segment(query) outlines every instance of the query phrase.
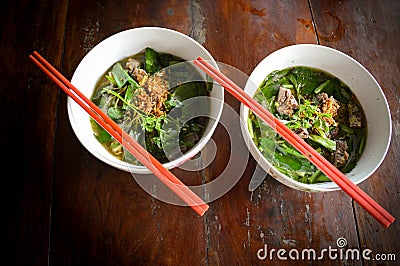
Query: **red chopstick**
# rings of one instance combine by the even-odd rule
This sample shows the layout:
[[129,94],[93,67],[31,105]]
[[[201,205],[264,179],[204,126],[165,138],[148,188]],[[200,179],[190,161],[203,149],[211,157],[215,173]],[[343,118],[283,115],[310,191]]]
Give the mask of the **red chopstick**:
[[287,141],[292,145],[310,161],[315,165],[334,182],[344,191],[364,208],[369,213],[386,228],[390,226],[394,221],[396,219],[381,206],[357,186],[341,172],[321,155],[296,134],[287,127],[272,114],[264,108],[238,86],[201,57],[198,57],[194,63],[221,85],[238,100],[244,104],[272,128]]
[[201,217],[208,210],[209,206],[196,194],[192,191],[181,181],[168,170],[156,159],[149,153],[138,143],[134,140],[111,119],[105,114],[90,100],[85,96],[74,86],[59,72],[38,53],[36,51],[28,57],[46,74],[70,97],[76,102],[100,125],[121,144],[138,160],[145,166],[186,203],[196,211]]

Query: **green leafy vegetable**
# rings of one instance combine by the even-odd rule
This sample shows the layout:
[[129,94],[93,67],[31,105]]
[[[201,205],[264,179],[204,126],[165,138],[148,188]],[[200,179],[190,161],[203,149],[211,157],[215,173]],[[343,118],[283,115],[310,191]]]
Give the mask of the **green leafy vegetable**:
[[152,74],[156,73],[157,71],[161,69],[161,66],[159,60],[159,56],[157,52],[151,48],[147,47],[145,50],[145,66],[147,73]]
[[331,152],[336,150],[336,142],[333,140],[329,139],[325,137],[322,137],[318,135],[310,134],[309,137],[312,140],[316,142],[326,148]]
[[101,143],[109,142],[112,140],[112,136],[105,130],[94,120],[91,117],[90,120],[92,126],[95,130],[94,129],[95,134],[94,134],[97,140]]
[[[160,53],[147,46],[145,52],[115,63],[104,75],[99,81],[90,99],[98,106],[125,131],[142,145],[157,159],[163,163],[168,161],[164,150],[171,152],[172,158],[192,148],[200,139],[209,120],[202,117],[196,117],[187,121],[192,111],[189,107],[185,106],[184,101],[190,98],[200,96],[209,96],[213,85],[209,78],[205,79],[200,75],[194,67],[187,63],[183,64],[184,60],[171,54]],[[120,159],[138,165],[138,161],[102,128],[95,122],[91,121],[94,134],[97,140],[111,153]],[[167,116],[172,109],[176,110],[177,116]],[[207,103],[200,106],[196,106],[199,110],[203,108],[209,108]],[[178,141],[178,147],[174,146]]]
[[111,118],[115,120],[122,118],[124,114],[122,110],[119,108],[114,107],[110,107],[107,111],[108,116]]
[[314,93],[320,93],[330,82],[330,80],[327,80],[320,85],[314,90]]
[[[292,130],[297,133],[318,152],[338,167],[342,172],[347,173],[354,168],[364,149],[366,140],[366,128],[364,123],[362,128],[352,128],[349,122],[348,104],[355,105],[360,110],[359,114],[365,115],[355,96],[348,87],[337,78],[319,70],[306,67],[294,67],[274,71],[267,75],[253,96],[260,104],[269,110]],[[250,134],[255,144],[266,159],[271,161],[275,168],[297,181],[310,184],[330,181],[330,179],[318,170],[313,164],[281,137],[270,134],[266,125],[262,122],[250,111],[248,119],[248,126]],[[298,105],[285,106],[278,100],[280,90],[290,90]],[[293,108],[288,112],[278,112],[283,108]],[[339,139],[342,146],[338,151],[337,147]],[[357,121],[366,119],[357,117]]]
[[125,69],[123,69],[121,64],[120,63],[116,63],[115,65],[114,63],[112,70],[111,69],[112,77],[119,89],[126,85],[127,81],[135,87],[140,87],[138,83],[131,77]]

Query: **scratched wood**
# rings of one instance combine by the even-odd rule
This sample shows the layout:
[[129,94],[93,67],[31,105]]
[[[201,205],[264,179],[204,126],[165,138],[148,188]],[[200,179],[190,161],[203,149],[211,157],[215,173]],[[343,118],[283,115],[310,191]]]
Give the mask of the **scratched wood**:
[[[399,82],[398,77],[400,62],[400,30],[399,3],[395,1],[328,1],[301,0],[295,1],[231,1],[227,0],[209,1],[188,0],[146,1],[31,1],[7,1],[0,18],[1,44],[0,64],[3,124],[8,126],[2,129],[3,165],[15,169],[12,173],[3,172],[2,237],[5,245],[0,254],[3,265],[259,265],[271,263],[275,265],[337,265],[376,265],[370,261],[345,261],[324,259],[320,261],[281,261],[275,256],[261,260],[256,256],[260,249],[310,249],[337,248],[336,239],[345,237],[349,248],[371,249],[374,253],[393,253],[400,257],[399,223],[395,222],[389,229],[384,229],[344,193],[334,192],[317,194],[297,191],[283,185],[269,176],[258,189],[251,193],[246,190],[256,164],[247,151],[232,153],[230,137],[223,125],[219,125],[213,137],[218,151],[214,160],[208,167],[196,173],[175,168],[174,173],[190,185],[213,181],[222,173],[230,160],[236,163],[244,161],[245,166],[238,182],[228,193],[210,203],[210,210],[201,218],[189,208],[170,205],[151,196],[141,188],[130,174],[110,167],[97,159],[84,148],[75,136],[69,124],[66,108],[66,97],[26,58],[32,50],[37,50],[69,78],[84,55],[103,39],[117,32],[138,26],[160,26],[177,30],[192,37],[207,48],[216,60],[236,68],[243,74],[248,74],[268,54],[282,47],[297,43],[320,43],[340,50],[354,57],[371,71],[385,92],[392,112],[393,126],[392,142],[387,156],[380,169],[360,186],[399,219],[399,130]],[[232,96],[225,94],[226,102],[238,113],[240,105]],[[156,197],[162,188],[157,187],[151,191]],[[227,118],[227,125],[234,126],[233,119]],[[240,129],[228,133],[238,137]],[[212,194],[213,190],[205,190],[206,197]],[[205,158],[209,155],[207,150],[201,155]]]
[[[1,45],[0,62],[0,82],[2,122],[1,144],[2,148],[2,166],[3,170],[1,192],[2,197],[1,212],[2,220],[1,233],[3,245],[1,256],[2,264],[13,265],[43,265],[47,263],[49,244],[49,232],[51,197],[51,188],[53,172],[52,163],[54,156],[54,140],[56,125],[56,111],[58,96],[58,92],[55,86],[44,76],[38,70],[28,58],[28,54],[36,50],[52,60],[56,66],[60,65],[67,6],[65,1],[54,2],[38,1],[10,1],[2,5],[3,13],[0,18]],[[49,19],[48,14],[53,14]]]
[[[209,223],[208,227],[210,231],[209,250],[209,261],[211,265],[229,265],[243,263],[248,265],[261,263],[256,253],[266,245],[270,249],[313,248],[317,250],[324,247],[336,246],[336,239],[344,235],[348,236],[352,245],[358,246],[356,227],[353,218],[351,200],[344,193],[313,194],[297,191],[280,184],[271,177],[267,177],[262,186],[253,193],[248,192],[247,188],[254,166],[254,161],[250,160],[249,167],[236,187],[220,200],[212,204],[212,208],[207,215]],[[206,46],[217,59],[225,63],[230,64],[249,74],[259,61],[272,52],[285,46],[297,43],[316,43],[317,39],[309,7],[307,1],[283,2],[254,1],[250,2],[240,1],[233,5],[230,1],[207,2],[204,8],[205,14],[219,9],[221,14],[218,18],[206,19],[207,37]],[[236,100],[228,96],[225,100],[237,109],[239,105]],[[221,25],[226,25],[237,30],[232,31],[222,30]],[[287,264],[273,256],[274,264]],[[333,264],[325,259],[324,264]],[[235,235],[227,240],[227,235]]]
[[[338,49],[353,57],[367,68],[380,84],[387,98],[391,112],[393,129],[391,144],[386,158],[379,169],[368,179],[359,186],[393,215],[398,220],[400,215],[399,209],[400,195],[399,173],[400,167],[398,163],[400,159],[398,151],[400,144],[399,134],[400,102],[399,94],[400,82],[395,76],[400,70],[400,53],[398,49],[400,38],[400,17],[397,12],[391,12],[400,8],[400,3],[396,1],[379,1],[379,5],[368,5],[355,1],[330,2],[312,1],[312,7],[315,15],[317,27],[321,44],[327,45]],[[397,220],[387,229],[382,228],[371,216],[355,203],[355,213],[356,217],[361,249],[371,249],[374,253],[390,253],[397,254],[397,260],[400,253],[400,242],[399,238],[400,226]],[[363,260],[367,266],[375,262]]]
[[[73,265],[79,264],[92,265],[118,264],[123,265],[159,264],[171,265],[181,263],[188,265],[197,262],[199,258],[206,257],[203,218],[199,218],[190,208],[178,207],[161,202],[143,191],[130,174],[109,167],[95,158],[84,149],[72,132],[67,118],[65,96],[61,95],[59,112],[59,135],[57,139],[55,168],[57,178],[54,182],[54,191],[52,239],[53,245],[51,251],[50,261],[56,265],[62,264]],[[110,35],[126,29],[142,26],[162,26],[190,34],[194,9],[187,1],[128,2],[116,4],[114,2],[90,4],[71,0],[67,27],[64,59],[65,65],[64,72],[71,76],[80,59],[101,40]],[[184,178],[185,182],[202,182],[199,173],[174,170],[175,174]],[[74,237],[77,232],[80,237]]]

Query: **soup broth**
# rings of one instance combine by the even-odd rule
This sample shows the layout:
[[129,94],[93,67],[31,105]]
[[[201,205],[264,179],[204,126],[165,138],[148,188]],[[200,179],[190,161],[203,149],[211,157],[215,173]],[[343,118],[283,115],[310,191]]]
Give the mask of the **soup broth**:
[[[346,84],[330,74],[317,69],[299,66],[275,71],[267,76],[252,97],[270,111],[288,127],[309,144],[342,172],[347,174],[355,167],[363,151],[367,135],[366,118],[362,107],[355,95]],[[311,183],[331,181],[326,176],[287,142],[259,119],[250,110],[248,124],[253,141],[266,158],[271,158],[273,166],[281,172],[299,182],[313,184]]]
[[[195,146],[203,134],[208,122],[207,117],[196,117],[189,120],[179,128],[173,126],[163,127],[167,122],[169,126],[180,121],[186,121],[184,117],[190,117],[189,113],[197,110],[189,110],[181,103],[190,98],[200,96],[209,96],[213,84],[208,82],[189,64],[179,57],[165,53],[159,53],[148,46],[144,52],[125,58],[114,64],[105,72],[98,82],[90,99],[133,138],[146,148],[161,164],[178,157]],[[124,150],[123,146],[113,138],[91,118],[92,129],[97,140],[113,155],[120,159],[131,163],[138,164],[137,160],[128,152]],[[165,153],[166,146],[178,139],[179,151],[174,151],[167,157]],[[173,108],[176,115],[172,118],[168,115]],[[209,108],[208,103],[195,108]]]

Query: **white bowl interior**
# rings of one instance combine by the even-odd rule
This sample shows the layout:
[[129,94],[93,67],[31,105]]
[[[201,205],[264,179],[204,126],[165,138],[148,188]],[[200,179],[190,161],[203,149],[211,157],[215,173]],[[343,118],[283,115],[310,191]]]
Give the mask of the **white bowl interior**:
[[[329,73],[335,76],[348,85],[359,100],[365,112],[367,120],[367,139],[365,149],[357,165],[350,173],[346,174],[353,182],[357,184],[363,181],[371,175],[379,166],[386,155],[390,143],[391,133],[391,122],[390,111],[384,93],[375,79],[361,64],[349,56],[341,52],[331,48],[319,45],[309,44],[300,44],[286,47],[272,53],[259,63],[251,74],[245,88],[246,93],[253,96],[258,87],[267,75],[273,71],[296,66],[304,66],[319,69]],[[329,182],[314,184],[304,184],[296,181],[284,175],[272,166],[269,172],[280,181],[296,189],[312,191],[326,191],[340,189],[335,183]],[[254,158],[266,169],[270,167],[269,163],[264,160],[262,155],[253,142],[247,143],[247,145]],[[248,108],[242,105],[241,110],[241,115],[243,123],[247,125]],[[244,134],[249,137],[248,126],[242,129]]]
[[[81,90],[82,93],[89,98],[93,92],[95,86],[100,77],[104,74],[106,70],[116,62],[130,56],[144,51],[144,47],[150,47],[159,52],[166,52],[180,57],[188,61],[194,61],[199,55],[206,60],[210,60],[217,68],[215,61],[209,52],[202,46],[191,38],[179,32],[169,29],[154,27],[143,27],[123,31],[109,37],[98,44],[82,59],[75,71],[71,80],[72,84]],[[99,159],[108,164],[122,170],[145,174],[150,173],[148,169],[142,166],[135,166],[122,161],[110,154],[94,137],[88,114],[76,103],[70,98],[68,98],[67,107],[71,125],[78,139],[87,150]],[[224,97],[222,87],[214,85],[213,89],[210,96],[220,100],[221,104],[217,104],[216,101],[212,101],[210,107],[210,117],[219,118],[215,120],[210,119],[202,138],[196,146],[187,152],[181,157],[163,165],[168,169],[178,165],[191,158],[201,150],[211,137],[218,123],[222,110],[222,104]]]

